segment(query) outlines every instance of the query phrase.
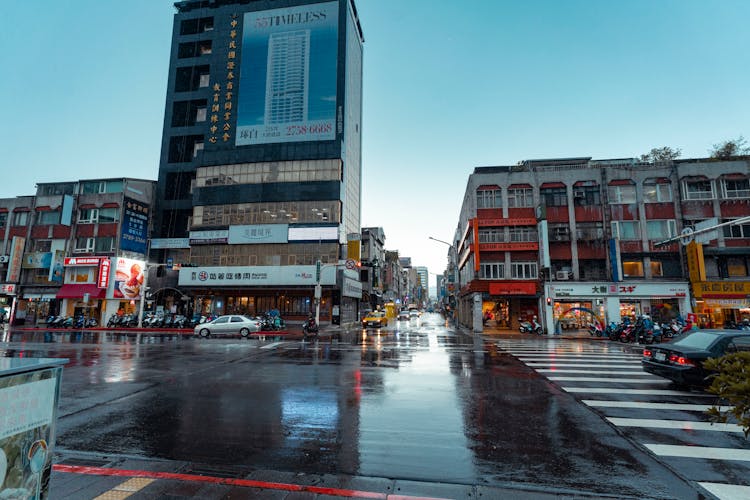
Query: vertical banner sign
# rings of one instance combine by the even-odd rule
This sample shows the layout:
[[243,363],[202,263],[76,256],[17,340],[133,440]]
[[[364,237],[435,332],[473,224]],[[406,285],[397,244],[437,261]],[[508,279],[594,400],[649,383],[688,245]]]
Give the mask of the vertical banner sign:
[[63,284],[64,257],[65,253],[64,250],[54,250],[53,255],[52,262],[50,268],[50,273],[47,281],[54,282],[59,284]]
[[706,274],[702,244],[692,241],[686,247],[686,252],[689,275],[690,281],[694,284],[706,281]]
[[98,283],[98,288],[103,289],[107,289],[108,287],[110,275],[111,265],[111,260],[108,258],[103,258],[100,263],[99,267],[99,271],[97,283]]
[[236,146],[274,143],[334,140],[336,132],[335,124],[336,118],[338,45],[338,21],[339,1],[244,13],[238,104]]
[[14,236],[12,240],[8,266],[6,277],[7,282],[15,283],[19,281],[20,277],[20,274],[23,262],[23,252],[25,245],[25,238],[16,236]]
[[540,263],[543,268],[551,268],[551,263],[549,246],[548,227],[548,223],[546,219],[543,219],[538,224],[539,250],[541,263]]
[[619,239],[615,238],[609,239],[609,254],[612,272],[612,282],[619,282],[623,280],[622,269],[621,257],[620,250]]
[[121,236],[120,249],[141,254],[147,253],[147,238],[149,214],[149,205],[143,202],[138,201],[125,197],[124,202],[124,210],[121,229]]

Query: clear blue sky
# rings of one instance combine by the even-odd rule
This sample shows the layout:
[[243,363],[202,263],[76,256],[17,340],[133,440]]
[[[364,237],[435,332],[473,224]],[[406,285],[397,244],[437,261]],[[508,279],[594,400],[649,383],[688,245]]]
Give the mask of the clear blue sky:
[[[448,248],[427,238],[451,240],[468,176],[475,166],[513,164],[522,159],[580,156],[611,158],[638,156],[659,145],[680,148],[684,157],[705,157],[713,144],[742,135],[750,140],[749,0],[524,0],[356,0],[365,37],[364,81],[362,226],[383,226],[388,247],[439,274],[445,267]],[[36,183],[122,175],[153,179],[157,176],[174,2],[165,0],[93,0],[51,1],[0,1],[0,16],[4,21],[0,37],[0,100],[1,198],[34,193]]]

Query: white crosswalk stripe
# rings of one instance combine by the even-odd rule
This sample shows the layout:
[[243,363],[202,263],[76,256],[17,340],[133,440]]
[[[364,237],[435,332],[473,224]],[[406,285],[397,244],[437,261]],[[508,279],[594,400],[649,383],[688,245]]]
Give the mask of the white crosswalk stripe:
[[[717,396],[703,392],[669,389],[670,381],[642,371],[640,352],[626,352],[625,347],[616,343],[586,345],[578,341],[561,342],[550,345],[500,340],[497,344],[500,349],[513,356],[572,395],[590,396],[580,401],[600,413],[607,422],[621,429],[656,455],[668,459],[723,461],[722,469],[730,469],[750,461],[750,449],[715,446],[702,446],[696,443],[746,443],[733,436],[744,435],[743,427],[734,423],[711,423],[705,414]],[[706,490],[721,500],[737,500],[750,498],[750,479],[744,469],[728,471],[727,477],[744,478],[740,484],[721,483],[711,474],[710,467],[702,467],[707,470],[705,479],[711,480],[700,482],[700,477],[692,478]],[[730,406],[718,406],[718,410],[724,412],[731,410]],[[664,436],[664,444],[653,441],[660,436]],[[675,439],[683,439],[686,445],[675,444]],[[684,438],[675,437],[684,433]]]

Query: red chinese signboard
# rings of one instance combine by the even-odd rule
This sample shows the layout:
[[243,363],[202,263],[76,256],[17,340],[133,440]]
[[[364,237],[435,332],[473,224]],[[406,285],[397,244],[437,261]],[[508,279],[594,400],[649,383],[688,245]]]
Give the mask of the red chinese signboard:
[[537,291],[537,284],[534,282],[506,282],[502,283],[489,283],[489,293],[492,295],[536,295]]
[[111,263],[110,259],[104,258],[106,259],[102,259],[99,267],[99,271],[97,283],[98,283],[98,288],[105,289],[108,287],[109,279],[110,277]]

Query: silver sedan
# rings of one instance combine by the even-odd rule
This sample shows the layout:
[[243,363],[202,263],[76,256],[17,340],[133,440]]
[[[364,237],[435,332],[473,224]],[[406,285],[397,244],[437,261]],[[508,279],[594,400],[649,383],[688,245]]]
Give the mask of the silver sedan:
[[194,329],[194,334],[203,337],[208,337],[212,335],[234,335],[238,334],[245,338],[251,333],[261,331],[261,324],[260,320],[241,315],[225,315],[217,318],[210,322],[197,325]]

